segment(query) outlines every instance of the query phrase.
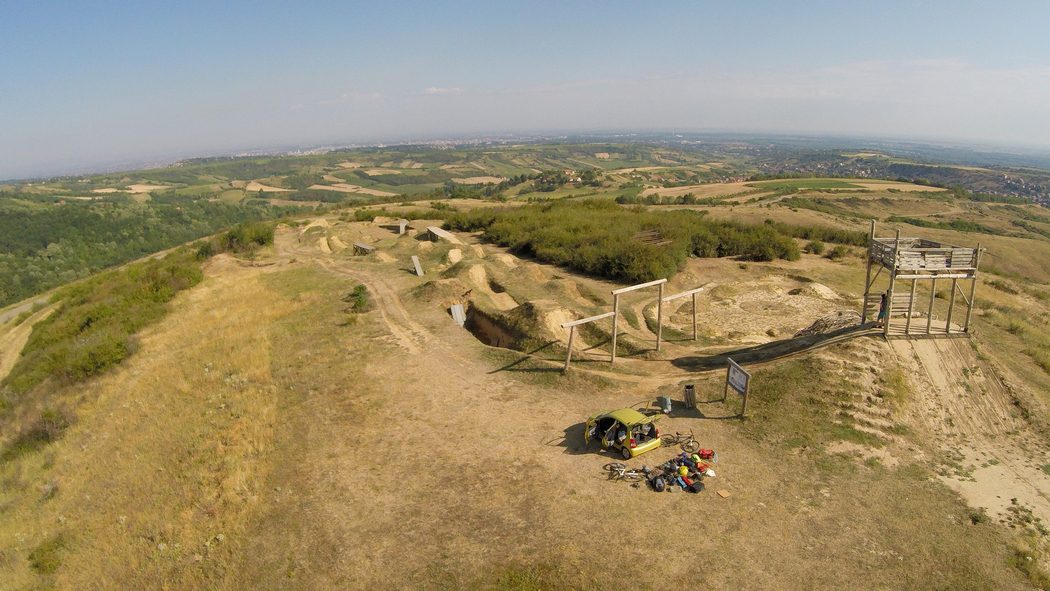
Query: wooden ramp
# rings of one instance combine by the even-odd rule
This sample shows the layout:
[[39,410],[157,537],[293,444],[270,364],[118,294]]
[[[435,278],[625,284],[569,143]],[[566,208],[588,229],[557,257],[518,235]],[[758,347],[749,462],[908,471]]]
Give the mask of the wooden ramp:
[[693,371],[725,370],[729,357],[741,364],[750,364],[770,361],[794,355],[855,338],[869,336],[882,336],[882,329],[869,324],[848,327],[827,333],[797,337],[745,348],[732,350],[705,356],[685,356],[673,360],[672,364],[682,369]]
[[432,241],[445,240],[453,244],[463,244],[455,235],[436,226],[428,226],[427,231],[428,235]]

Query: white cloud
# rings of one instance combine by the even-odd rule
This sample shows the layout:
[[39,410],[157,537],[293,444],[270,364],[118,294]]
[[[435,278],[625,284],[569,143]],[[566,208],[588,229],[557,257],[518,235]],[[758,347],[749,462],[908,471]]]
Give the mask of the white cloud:
[[458,87],[435,87],[431,86],[423,90],[423,94],[430,95],[453,95],[462,93],[462,89]]

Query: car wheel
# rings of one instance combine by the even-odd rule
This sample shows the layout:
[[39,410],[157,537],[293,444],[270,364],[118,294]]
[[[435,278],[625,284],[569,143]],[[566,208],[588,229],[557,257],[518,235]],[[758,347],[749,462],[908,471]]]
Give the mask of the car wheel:
[[632,457],[631,451],[629,448],[625,447],[621,447],[620,449],[620,453],[622,457],[626,460],[630,460]]

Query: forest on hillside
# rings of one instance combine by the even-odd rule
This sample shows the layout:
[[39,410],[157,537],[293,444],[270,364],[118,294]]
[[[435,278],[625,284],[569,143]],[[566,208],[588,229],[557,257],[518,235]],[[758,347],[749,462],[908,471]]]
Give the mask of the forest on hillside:
[[96,272],[215,232],[243,221],[277,217],[287,212],[287,208],[269,206],[232,204],[202,200],[186,200],[176,203],[134,203],[95,201],[43,202],[0,197],[0,307]]

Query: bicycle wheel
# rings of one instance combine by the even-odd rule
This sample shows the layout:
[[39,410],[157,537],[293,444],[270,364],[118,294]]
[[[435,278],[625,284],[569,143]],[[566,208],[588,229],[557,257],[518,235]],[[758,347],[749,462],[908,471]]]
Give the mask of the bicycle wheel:
[[603,466],[603,470],[610,472],[614,472],[619,473],[627,468],[626,464],[618,462],[611,462],[613,463],[608,463]]
[[644,478],[644,474],[637,470],[626,470],[622,475],[622,479],[626,481],[639,481]]
[[669,434],[665,434],[660,436],[661,445],[666,447],[667,446],[671,446],[678,442],[678,438],[674,435]]
[[701,447],[699,442],[694,440],[690,440],[682,443],[682,450],[690,454],[698,452]]

